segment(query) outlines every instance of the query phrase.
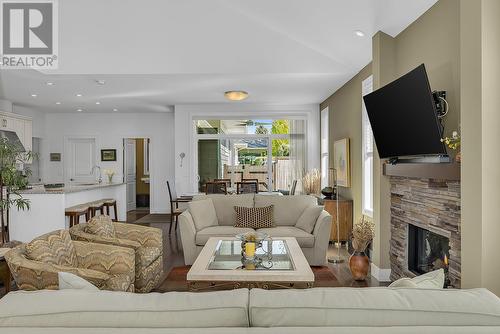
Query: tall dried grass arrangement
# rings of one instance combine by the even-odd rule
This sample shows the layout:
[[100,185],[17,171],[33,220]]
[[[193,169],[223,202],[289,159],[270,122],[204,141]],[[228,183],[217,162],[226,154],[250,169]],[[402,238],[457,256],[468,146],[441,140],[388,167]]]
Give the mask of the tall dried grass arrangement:
[[312,169],[303,176],[302,181],[303,191],[307,194],[320,194],[321,188],[321,175],[319,170],[317,169]]
[[359,252],[364,252],[369,244],[373,239],[375,235],[375,226],[373,222],[367,217],[363,215],[358,222],[354,226],[352,231],[353,237],[352,243],[355,250]]

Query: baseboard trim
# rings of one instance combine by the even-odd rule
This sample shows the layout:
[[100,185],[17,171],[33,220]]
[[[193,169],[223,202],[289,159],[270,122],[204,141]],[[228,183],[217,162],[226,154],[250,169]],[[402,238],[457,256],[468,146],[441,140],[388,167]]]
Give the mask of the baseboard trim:
[[392,281],[390,279],[391,269],[381,269],[376,265],[373,263],[371,263],[371,276],[372,276],[380,282],[388,282]]

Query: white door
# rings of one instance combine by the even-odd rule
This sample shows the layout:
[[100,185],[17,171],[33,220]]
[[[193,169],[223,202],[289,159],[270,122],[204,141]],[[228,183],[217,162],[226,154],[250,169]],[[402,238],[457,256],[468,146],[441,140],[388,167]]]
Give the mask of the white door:
[[66,183],[72,184],[73,183],[96,183],[97,171],[93,172],[93,169],[96,164],[96,142],[95,138],[68,138],[65,147],[65,175]]
[[135,139],[124,139],[124,174],[126,186],[127,200],[127,211],[134,210],[136,209],[136,143]]

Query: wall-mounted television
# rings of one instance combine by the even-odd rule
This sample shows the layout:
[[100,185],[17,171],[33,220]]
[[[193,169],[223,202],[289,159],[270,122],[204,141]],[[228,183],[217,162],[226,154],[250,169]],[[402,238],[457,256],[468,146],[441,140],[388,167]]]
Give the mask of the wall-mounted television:
[[446,155],[446,148],[440,140],[442,136],[442,130],[436,113],[436,109],[424,64],[422,64],[407,74],[379,89],[363,97],[380,158],[387,158],[421,156]]

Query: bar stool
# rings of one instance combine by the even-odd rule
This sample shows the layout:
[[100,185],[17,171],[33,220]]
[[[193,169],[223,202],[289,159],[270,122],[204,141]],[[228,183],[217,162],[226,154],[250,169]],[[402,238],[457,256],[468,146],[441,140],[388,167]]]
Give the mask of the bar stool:
[[113,221],[116,222],[118,221],[117,207],[117,203],[115,199],[103,199],[104,207],[106,212],[105,214],[111,217],[110,210],[111,212],[111,207],[113,207],[114,215]]
[[101,199],[101,201],[96,201],[88,203],[90,212],[90,216],[91,218],[96,216],[97,211],[99,211],[101,215],[105,214],[104,209],[104,203]]
[[70,227],[75,226],[73,225],[79,224],[80,218],[81,216],[85,216],[85,221],[88,221],[90,217],[89,216],[90,214],[88,205],[77,205],[75,206],[69,207],[65,209],[65,217],[69,217],[69,223]]

